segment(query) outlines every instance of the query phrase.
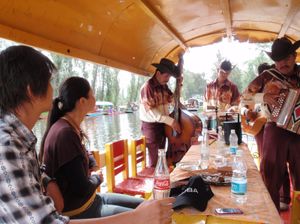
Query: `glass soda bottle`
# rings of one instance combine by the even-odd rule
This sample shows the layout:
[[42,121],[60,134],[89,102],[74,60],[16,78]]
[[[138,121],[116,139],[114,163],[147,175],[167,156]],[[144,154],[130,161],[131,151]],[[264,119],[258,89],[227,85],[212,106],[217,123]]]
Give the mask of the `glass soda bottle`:
[[166,160],[166,156],[165,149],[159,149],[158,154],[158,159],[155,170],[154,175],[153,199],[160,199],[164,198],[169,197],[170,191],[170,176]]

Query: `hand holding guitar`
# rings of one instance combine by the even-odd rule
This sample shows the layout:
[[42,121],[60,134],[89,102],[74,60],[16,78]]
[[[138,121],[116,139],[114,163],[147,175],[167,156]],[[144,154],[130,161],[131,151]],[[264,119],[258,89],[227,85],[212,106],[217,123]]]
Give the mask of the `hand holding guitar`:
[[250,109],[246,111],[245,114],[247,120],[254,121],[258,116],[258,112],[254,111],[251,109]]

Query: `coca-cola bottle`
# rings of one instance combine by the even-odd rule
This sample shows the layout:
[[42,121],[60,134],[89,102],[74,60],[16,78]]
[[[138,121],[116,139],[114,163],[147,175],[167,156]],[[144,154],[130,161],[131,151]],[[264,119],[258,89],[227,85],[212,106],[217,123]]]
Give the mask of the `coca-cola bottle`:
[[160,199],[164,198],[169,197],[170,189],[170,176],[167,164],[166,159],[165,149],[159,149],[158,154],[158,159],[155,170],[154,175],[154,179],[153,198],[156,199]]

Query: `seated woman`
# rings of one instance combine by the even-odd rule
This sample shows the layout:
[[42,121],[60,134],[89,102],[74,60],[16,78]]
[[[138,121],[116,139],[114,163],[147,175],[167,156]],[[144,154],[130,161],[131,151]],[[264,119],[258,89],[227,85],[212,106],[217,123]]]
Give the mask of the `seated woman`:
[[135,209],[143,200],[143,199],[125,195],[112,193],[96,194],[96,190],[103,180],[103,176],[100,170],[94,171],[95,165],[95,161],[90,159],[90,156],[85,148],[84,143],[87,137],[80,128],[80,124],[83,120],[86,114],[94,109],[95,103],[95,98],[92,90],[87,80],[79,77],[71,77],[66,80],[60,88],[58,97],[54,99],[52,109],[49,114],[48,121],[48,126],[42,142],[40,157],[45,166],[45,173],[50,177],[55,179],[63,196],[64,202],[63,214],[76,219],[102,217],[112,215]]

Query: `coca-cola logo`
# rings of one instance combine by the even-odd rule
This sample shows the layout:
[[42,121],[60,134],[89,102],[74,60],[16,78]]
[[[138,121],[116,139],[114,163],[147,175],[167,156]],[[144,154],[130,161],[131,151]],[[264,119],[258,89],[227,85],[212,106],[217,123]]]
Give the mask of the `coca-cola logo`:
[[169,189],[170,187],[170,180],[168,179],[155,179],[154,182],[154,188],[157,189],[162,190]]

